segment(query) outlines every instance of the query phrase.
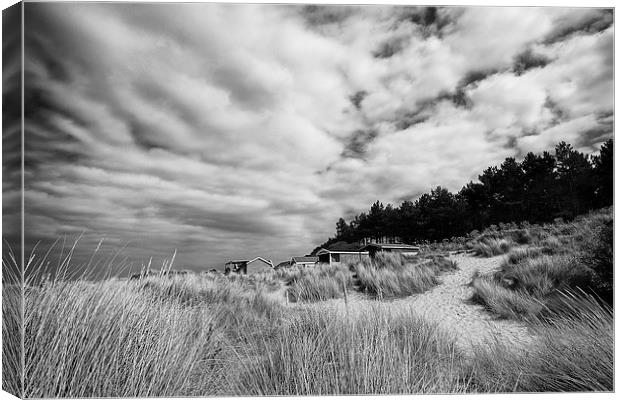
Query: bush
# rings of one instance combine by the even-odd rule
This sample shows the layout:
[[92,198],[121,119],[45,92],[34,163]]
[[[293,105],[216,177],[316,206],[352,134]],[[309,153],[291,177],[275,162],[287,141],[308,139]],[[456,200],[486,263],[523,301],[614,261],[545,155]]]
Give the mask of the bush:
[[611,306],[613,306],[613,220],[605,222],[599,232],[591,239],[587,243],[581,255],[581,261],[592,270],[593,276],[591,287],[593,291]]

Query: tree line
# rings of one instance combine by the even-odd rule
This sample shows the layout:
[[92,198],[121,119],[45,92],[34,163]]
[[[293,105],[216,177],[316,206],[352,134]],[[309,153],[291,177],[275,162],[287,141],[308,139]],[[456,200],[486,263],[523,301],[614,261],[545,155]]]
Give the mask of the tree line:
[[405,243],[433,242],[464,235],[474,230],[480,230],[492,224],[527,221],[531,223],[549,222],[557,218],[569,219],[593,209],[613,205],[613,138],[602,145],[599,155],[587,155],[576,150],[569,144],[562,142],[557,145],[553,154],[546,151],[540,154],[528,153],[521,162],[509,156],[500,166],[486,167],[476,182],[471,181],[455,194],[440,186],[424,194],[414,201],[405,200],[398,207],[376,201],[367,212],[361,213],[348,223],[341,217],[336,225],[336,235],[319,247],[325,247],[337,242],[356,242],[366,238],[378,240],[383,237],[398,237]]

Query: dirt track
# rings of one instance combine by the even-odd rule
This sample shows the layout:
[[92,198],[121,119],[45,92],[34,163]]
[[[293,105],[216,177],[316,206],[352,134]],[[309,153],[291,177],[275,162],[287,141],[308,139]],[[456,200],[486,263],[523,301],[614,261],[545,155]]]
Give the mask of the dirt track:
[[[456,255],[449,258],[457,262],[458,270],[440,275],[442,283],[424,293],[393,300],[381,301],[396,307],[411,307],[431,321],[435,321],[449,333],[453,335],[459,348],[466,354],[471,354],[473,348],[477,345],[489,346],[497,341],[512,348],[523,348],[532,339],[532,335],[524,324],[513,320],[497,319],[489,313],[480,305],[473,304],[468,300],[472,297],[473,289],[468,285],[471,281],[473,275],[477,270],[482,274],[490,272],[499,268],[503,257],[481,258],[468,255]],[[355,311],[378,301],[356,291],[348,295],[349,311]],[[344,310],[345,305],[343,299],[335,299],[322,302],[290,304],[294,307],[317,307],[334,308]]]
[[395,302],[406,302],[413,305],[430,320],[436,321],[457,338],[457,344],[467,353],[471,352],[472,346],[478,344],[490,344],[497,340],[503,343],[509,343],[515,347],[521,347],[529,342],[531,336],[524,324],[511,320],[499,320],[484,310],[483,306],[472,304],[468,301],[473,293],[473,289],[468,286],[475,271],[478,271],[483,274],[499,268],[502,256],[490,258],[481,258],[464,255],[457,255],[450,258],[458,263],[458,270],[441,276],[442,283],[425,293],[398,300]]

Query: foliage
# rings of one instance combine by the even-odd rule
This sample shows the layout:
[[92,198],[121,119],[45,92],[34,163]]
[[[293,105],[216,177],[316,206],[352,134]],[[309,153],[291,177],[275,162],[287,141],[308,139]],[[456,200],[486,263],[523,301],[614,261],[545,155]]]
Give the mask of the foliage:
[[592,279],[591,286],[598,295],[609,304],[613,304],[613,219],[604,224],[596,235],[591,236],[586,242],[585,248],[581,256],[580,261],[592,271]]
[[[484,170],[476,182],[469,182],[456,195],[441,187],[437,187],[414,201],[406,200],[398,207],[376,201],[369,210],[356,216],[348,223],[342,218],[338,220],[336,235],[317,248],[328,246],[338,241],[357,242],[365,238],[380,239],[384,237],[398,237],[406,243],[425,243],[464,236],[470,231],[511,221],[515,222],[546,223],[558,218],[571,219],[592,209],[609,206],[613,203],[613,138],[603,145],[599,154],[592,157],[579,152],[563,141],[557,145],[554,154],[547,152],[541,154],[527,153],[521,163],[509,157],[499,166],[490,167]],[[527,244],[529,237],[514,238],[517,244]]]

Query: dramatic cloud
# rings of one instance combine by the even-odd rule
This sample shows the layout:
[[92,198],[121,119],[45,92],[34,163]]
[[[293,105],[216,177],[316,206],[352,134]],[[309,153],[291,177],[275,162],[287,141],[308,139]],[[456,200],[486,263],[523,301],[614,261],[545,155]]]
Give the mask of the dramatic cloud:
[[177,264],[198,269],[220,266],[226,259],[259,256],[279,260],[307,253],[333,233],[337,217],[361,212],[377,199],[388,203],[412,198],[440,184],[456,191],[487,166],[529,151],[548,150],[561,139],[592,153],[613,133],[613,15],[607,10],[541,8],[458,8],[278,6],[274,5],[26,3],[26,188],[25,195],[27,244],[49,243],[64,235],[85,234],[81,247],[91,252],[103,237],[106,252],[127,246],[123,253],[136,265],[149,259],[160,260],[178,249]]

